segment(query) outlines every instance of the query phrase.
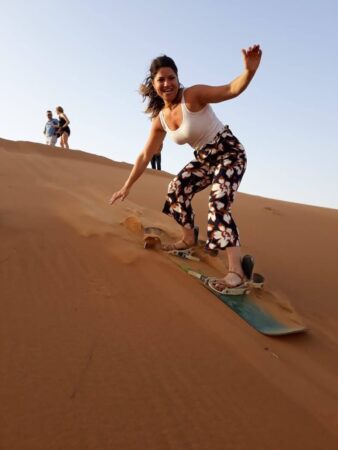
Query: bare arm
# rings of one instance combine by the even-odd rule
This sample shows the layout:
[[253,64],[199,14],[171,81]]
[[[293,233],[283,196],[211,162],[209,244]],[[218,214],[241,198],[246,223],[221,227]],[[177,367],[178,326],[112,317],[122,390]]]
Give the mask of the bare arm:
[[242,50],[244,65],[244,69],[241,75],[240,75],[228,84],[220,86],[216,86],[198,85],[188,88],[187,98],[190,94],[192,102],[197,102],[200,108],[209,103],[216,103],[228,100],[238,96],[246,89],[254,76],[259,66],[262,54],[259,45],[255,45],[247,50]]
[[114,204],[116,200],[120,199],[123,200],[127,197],[131,188],[138,178],[142,175],[154,154],[156,154],[161,147],[166,133],[163,129],[160,123],[159,117],[156,117],[153,121],[148,139],[143,150],[139,155],[128,178],[125,183],[123,187],[118,191],[114,193],[109,202],[110,204]]

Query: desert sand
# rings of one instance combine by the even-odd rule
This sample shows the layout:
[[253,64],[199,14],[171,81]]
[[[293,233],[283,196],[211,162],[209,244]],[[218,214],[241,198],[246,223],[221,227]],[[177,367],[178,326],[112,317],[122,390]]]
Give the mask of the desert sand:
[[[249,326],[193,279],[178,268],[160,251],[143,250],[142,226],[160,226],[172,241],[179,236],[179,227],[161,211],[171,174],[147,170],[124,202],[111,206],[107,202],[128,176],[131,166],[80,151],[69,151],[38,144],[0,139],[0,347],[0,450],[244,450],[336,450],[338,446],[338,211],[280,201],[238,193],[233,212],[240,229],[244,252],[255,255],[257,270],[265,275],[268,289],[290,300],[307,327],[307,333],[276,338],[264,336]],[[207,192],[196,195],[193,203],[202,238],[206,238]]]

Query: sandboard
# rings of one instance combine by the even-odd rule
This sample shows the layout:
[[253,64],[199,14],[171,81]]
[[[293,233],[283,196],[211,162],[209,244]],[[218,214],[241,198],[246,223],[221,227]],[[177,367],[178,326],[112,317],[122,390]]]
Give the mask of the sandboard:
[[[242,294],[238,295],[226,295],[214,292],[208,285],[208,279],[213,276],[221,278],[224,269],[225,263],[220,256],[211,256],[203,253],[202,249],[197,247],[194,254],[195,258],[187,263],[177,256],[169,255],[165,252],[173,262],[191,276],[197,278],[211,293],[225,304],[235,313],[255,329],[263,334],[270,336],[279,336],[304,332],[306,329],[291,303],[285,296],[277,295],[265,288],[255,288],[255,283],[248,283],[246,288]],[[162,230],[153,227],[145,228],[144,242],[146,248],[161,248],[161,237],[166,236]],[[264,278],[259,274],[254,274],[253,281],[264,281]]]
[[188,273],[196,278],[198,278],[207,289],[250,325],[263,334],[271,336],[278,336],[303,332],[306,330],[299,317],[294,310],[290,302],[285,298],[282,299],[265,289],[250,288],[250,284],[245,294],[237,295],[226,295],[216,292],[209,287],[208,282],[209,277],[200,273],[194,271],[190,268],[182,268]]

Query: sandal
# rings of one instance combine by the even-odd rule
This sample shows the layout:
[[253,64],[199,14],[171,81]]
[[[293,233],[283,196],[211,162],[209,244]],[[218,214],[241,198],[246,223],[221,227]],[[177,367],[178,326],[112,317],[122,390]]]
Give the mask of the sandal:
[[[162,250],[169,252],[174,251],[183,251],[192,250],[194,246],[196,246],[198,242],[199,228],[200,227],[196,226],[194,228],[194,244],[190,245],[183,239],[180,241],[173,244],[163,244],[162,246]],[[179,247],[177,246],[181,243],[185,244],[184,245],[184,247]]]
[[[162,246],[162,250],[170,252],[171,251],[184,251],[192,249],[192,247],[194,246],[190,245],[183,240],[179,241],[179,242],[171,244],[163,244]],[[177,246],[181,243],[185,244],[184,245],[184,247],[181,247]]]
[[[248,286],[244,278],[236,272],[230,271],[227,273],[233,273],[237,275],[240,279],[240,284],[234,286],[228,285],[224,278],[221,279],[213,277],[209,277],[206,281],[206,285],[211,291],[217,295],[242,295],[248,293]],[[216,283],[224,284],[225,287],[221,290],[217,289],[215,286]]]
[[[230,285],[226,282],[225,278],[221,278],[221,279],[213,277],[209,277],[207,281],[208,288],[217,294],[222,294],[224,295],[229,294],[236,295],[240,295],[246,292],[247,290],[247,282],[246,282],[244,277],[238,273],[233,271],[229,271],[228,274],[231,273],[237,275],[240,280],[240,283],[236,285]],[[215,286],[216,282],[225,286],[222,290],[217,289]]]

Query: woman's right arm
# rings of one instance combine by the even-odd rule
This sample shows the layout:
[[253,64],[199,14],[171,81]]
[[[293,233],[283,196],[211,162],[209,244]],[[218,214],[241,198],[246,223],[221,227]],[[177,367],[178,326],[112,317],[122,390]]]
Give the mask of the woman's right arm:
[[113,204],[119,199],[123,201],[129,193],[131,188],[138,178],[142,175],[154,154],[158,153],[158,150],[162,145],[166,134],[162,127],[160,120],[158,115],[155,119],[153,119],[149,137],[143,150],[138,157],[129,176],[124,185],[121,189],[113,194],[109,202],[111,204]]

